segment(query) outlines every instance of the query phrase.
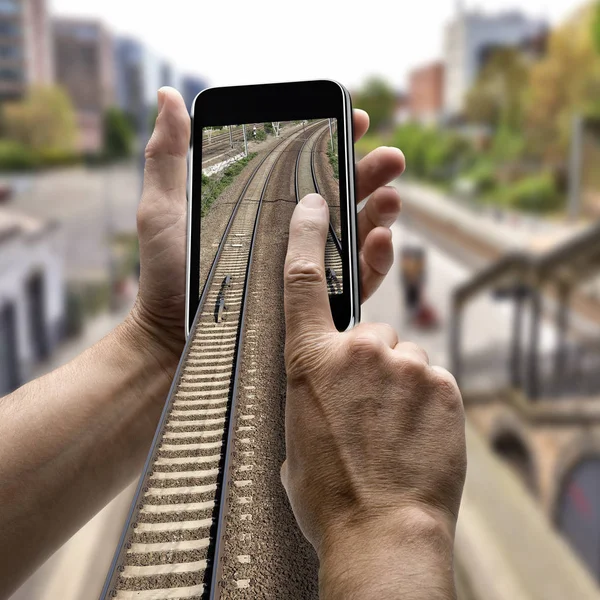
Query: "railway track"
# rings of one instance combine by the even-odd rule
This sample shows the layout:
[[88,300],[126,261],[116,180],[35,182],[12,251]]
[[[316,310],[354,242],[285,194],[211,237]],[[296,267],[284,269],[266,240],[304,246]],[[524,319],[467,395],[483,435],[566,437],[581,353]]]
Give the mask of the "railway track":
[[[198,600],[216,597],[218,572],[213,566],[219,554],[226,510],[230,456],[235,436],[252,429],[252,414],[244,415],[236,426],[234,416],[245,325],[245,312],[250,269],[262,203],[273,171],[280,158],[303,133],[299,132],[280,142],[255,168],[238,198],[218,248],[204,287],[195,321],[164,410],[122,535],[100,599],[135,600],[189,599]],[[238,478],[233,485],[243,487],[246,481]]]
[[[314,134],[306,139],[298,155],[295,170],[295,186],[296,202],[309,193],[317,193],[322,195],[316,174],[315,161],[321,137],[327,132],[327,125],[323,128],[320,127]],[[328,291],[329,295],[340,294],[343,290],[343,277],[342,246],[339,237],[330,221],[325,251],[325,265]],[[330,205],[330,209],[340,210],[339,205]]]
[[[244,144],[244,136],[242,126],[232,127],[231,137],[229,131],[209,137],[203,137],[203,163],[206,167],[210,163],[225,159],[243,150]],[[253,124],[248,124],[246,127],[247,142],[253,141]],[[264,124],[256,124],[258,130],[264,130]],[[203,136],[207,136],[206,130]]]

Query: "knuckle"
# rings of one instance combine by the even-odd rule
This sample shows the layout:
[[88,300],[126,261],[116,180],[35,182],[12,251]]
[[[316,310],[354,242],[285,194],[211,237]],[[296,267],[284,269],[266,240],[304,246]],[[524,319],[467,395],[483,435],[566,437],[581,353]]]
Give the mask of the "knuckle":
[[450,372],[443,368],[439,367],[432,368],[434,383],[436,391],[443,400],[445,405],[449,408],[459,412],[464,412],[462,396],[455,378]]
[[411,380],[423,381],[426,378],[428,367],[424,362],[415,357],[407,356],[400,357],[400,368],[404,375]]
[[299,287],[308,284],[317,285],[322,284],[325,280],[324,268],[312,260],[304,258],[296,258],[291,260],[286,264],[285,271],[285,280],[288,287]]
[[357,334],[351,337],[348,343],[348,351],[351,357],[359,359],[373,359],[378,357],[382,354],[383,348],[382,341],[373,333],[369,331],[359,331]]
[[421,357],[427,362],[430,360],[427,353],[422,347],[417,344],[413,342],[407,342],[403,344],[405,351],[416,356]]

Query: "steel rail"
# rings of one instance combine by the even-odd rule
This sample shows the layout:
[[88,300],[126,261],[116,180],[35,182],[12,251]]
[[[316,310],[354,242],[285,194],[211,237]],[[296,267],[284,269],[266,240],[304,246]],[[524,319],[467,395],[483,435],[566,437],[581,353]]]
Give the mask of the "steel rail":
[[[225,458],[221,483],[220,497],[212,565],[211,582],[209,590],[209,600],[219,600],[220,596],[220,586],[219,586],[223,547],[222,540],[225,529],[225,521],[228,511],[228,493],[230,486],[230,467],[232,450],[235,439],[235,410],[237,406],[237,394],[243,351],[242,336],[245,324],[248,295],[256,239],[263,202],[271,177],[281,157],[281,153],[276,159],[270,169],[262,189],[258,204],[257,212],[254,222],[242,297],[238,330],[238,339],[235,358],[235,369],[233,379],[231,407],[224,446]],[[299,157],[306,142],[306,139],[299,152]]]

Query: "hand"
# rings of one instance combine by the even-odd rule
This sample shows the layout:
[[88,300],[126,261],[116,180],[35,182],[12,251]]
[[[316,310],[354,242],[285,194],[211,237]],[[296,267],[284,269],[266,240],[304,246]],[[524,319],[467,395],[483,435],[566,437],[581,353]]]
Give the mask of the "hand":
[[[143,193],[137,216],[141,267],[140,290],[132,316],[135,322],[140,325],[151,340],[169,350],[178,358],[184,343],[185,285],[187,218],[186,186],[187,182],[187,156],[190,139],[190,119],[181,95],[173,88],[162,88],[158,93],[159,112],[153,134],[147,146]],[[401,151],[391,148],[381,148],[372,152],[357,164],[357,196],[359,201],[372,194],[366,208],[359,214],[358,225],[361,248],[361,266],[363,298],[368,297],[377,288],[393,262],[393,251],[389,227],[396,219],[400,210],[400,200],[394,188],[384,186],[404,170],[404,159]],[[369,120],[365,111],[354,111],[354,123],[357,140],[368,130]]]
[[[338,334],[333,324],[329,306],[323,260],[329,219],[327,204],[315,193],[303,199],[292,216],[285,269],[286,365],[288,381],[286,407],[286,457],[281,476],[300,529],[316,550],[321,562],[321,598],[437,598],[431,588],[448,589],[444,599],[453,596],[452,565],[452,545],[466,468],[463,409],[460,392],[452,375],[443,369],[429,366],[427,353],[411,343],[399,342],[396,332],[386,324],[362,324],[350,331]],[[367,576],[352,580],[353,568]],[[372,589],[366,581],[377,582]]]

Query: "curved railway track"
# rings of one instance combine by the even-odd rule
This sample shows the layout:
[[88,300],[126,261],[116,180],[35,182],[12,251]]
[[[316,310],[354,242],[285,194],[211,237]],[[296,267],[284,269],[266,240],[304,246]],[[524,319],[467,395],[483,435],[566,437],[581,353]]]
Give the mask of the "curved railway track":
[[[217,593],[218,570],[212,566],[219,555],[226,511],[230,456],[236,434],[252,429],[252,415],[245,415],[235,429],[235,406],[244,333],[247,292],[256,236],[262,204],[271,176],[279,159],[303,132],[298,132],[281,141],[255,168],[238,198],[216,253],[203,290],[197,315],[148,456],[101,598],[123,600],[204,599]],[[244,486],[244,480],[233,483]]]
[[[298,155],[294,174],[296,202],[309,193],[317,193],[322,195],[316,174],[315,161],[321,137],[327,132],[327,128],[317,130],[315,134],[306,139]],[[325,263],[328,291],[330,295],[343,293],[343,273],[342,250],[341,242],[330,220],[325,252]],[[339,205],[331,207],[335,210],[340,210]],[[306,177],[310,170],[310,180]]]

